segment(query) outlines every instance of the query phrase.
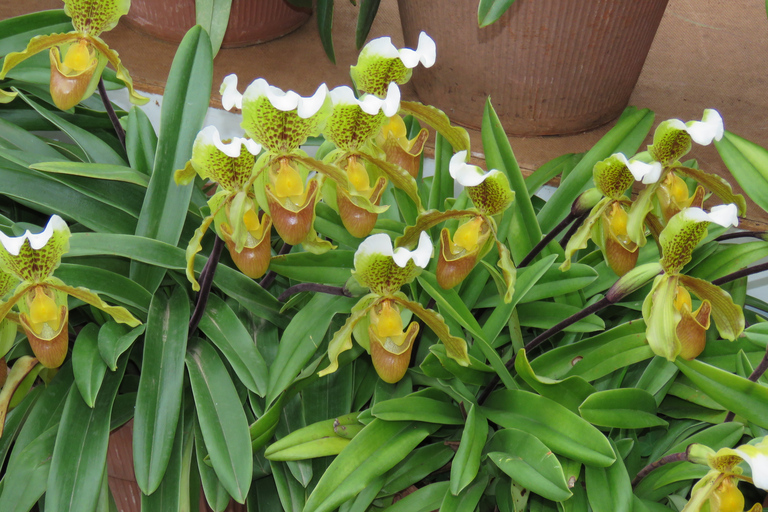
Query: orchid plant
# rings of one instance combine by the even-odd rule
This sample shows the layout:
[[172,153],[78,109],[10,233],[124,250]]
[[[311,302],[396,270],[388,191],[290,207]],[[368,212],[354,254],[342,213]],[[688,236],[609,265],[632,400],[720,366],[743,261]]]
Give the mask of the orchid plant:
[[[757,189],[766,186],[768,151],[725,130],[720,113],[708,108],[699,121],[663,120],[641,148],[654,123],[651,111],[628,108],[615,127],[588,154],[558,158],[525,178],[489,101],[485,107],[481,149],[439,109],[403,98],[400,86],[437,59],[435,43],[423,33],[416,48],[398,48],[386,37],[368,42],[350,72],[350,83],[331,89],[323,84],[306,97],[258,78],[243,88],[234,74],[225,77],[219,90],[223,107],[237,114],[242,132],[228,138],[220,126],[202,126],[213,77],[208,35],[193,27],[180,46],[169,78],[159,135],[138,108],[115,110],[99,86],[109,118],[77,105],[93,93],[108,61],[137,103],[142,101],[113,50],[98,39],[128,10],[129,1],[66,0],[63,11],[25,17],[32,41],[7,40],[0,87],[0,118],[0,344],[0,510],[110,510],[110,483],[105,470],[109,433],[132,419],[134,472],[144,510],[192,510],[203,493],[210,508],[222,512],[232,498],[250,510],[357,511],[400,510],[601,511],[757,512],[766,504],[768,445],[767,304],[748,295],[745,276],[765,270],[766,234],[735,230],[747,213],[747,202],[727,180],[690,160],[700,146],[713,144],[756,208],[768,209]],[[49,49],[52,73],[13,74],[34,53]],[[62,129],[52,137],[15,124],[19,110]],[[548,203],[535,194],[558,171],[563,179]],[[424,173],[423,152],[434,150],[435,174]],[[51,35],[49,28],[70,20],[75,31]]]

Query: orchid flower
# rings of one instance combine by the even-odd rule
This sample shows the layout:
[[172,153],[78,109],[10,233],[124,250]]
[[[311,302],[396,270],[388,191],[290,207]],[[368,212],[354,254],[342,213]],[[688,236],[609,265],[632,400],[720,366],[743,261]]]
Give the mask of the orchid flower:
[[13,306],[17,306],[21,325],[38,360],[45,367],[56,368],[64,362],[68,348],[68,315],[67,296],[70,295],[99,309],[113,317],[115,321],[135,327],[141,323],[124,308],[107,305],[94,293],[87,289],[69,286],[51,275],[60,263],[62,255],[68,251],[70,232],[68,226],[61,217],[53,215],[42,232],[33,235],[29,230],[19,237],[10,237],[0,232],[0,266],[20,281],[7,301],[0,305],[0,319],[5,319]]
[[389,117],[389,122],[383,126],[375,140],[376,145],[386,154],[386,160],[404,169],[416,180],[421,164],[421,157],[430,132],[425,128],[421,128],[415,137],[408,138],[405,122],[399,114]]
[[389,85],[393,82],[400,85],[407,83],[411,79],[412,69],[420,63],[426,67],[431,67],[436,59],[436,44],[426,33],[420,32],[417,49],[397,49],[392,43],[390,37],[383,37],[375,39],[366,44],[359,55],[357,64],[350,69],[350,73],[358,90],[381,97],[386,96]]
[[50,91],[56,106],[63,110],[70,109],[93,94],[103,71],[107,63],[111,64],[117,72],[117,78],[124,82],[129,91],[131,103],[144,104],[149,100],[135,91],[128,71],[122,64],[117,52],[109,48],[98,35],[115,27],[120,17],[128,12],[131,0],[64,0],[65,13],[70,16],[75,30],[69,33],[37,36],[31,39],[25,51],[11,53],[6,56],[3,67],[0,71],[0,79],[4,78],[9,71],[23,61],[44,50],[50,49],[51,75]]
[[[764,438],[755,444],[742,445],[735,449],[723,448],[716,452],[710,448],[700,444],[693,444],[688,449],[688,461],[707,466],[711,469],[701,480],[694,485],[689,501],[681,512],[696,512],[708,510],[710,512],[743,512],[745,504],[744,497],[737,487],[739,480],[744,480],[763,490],[768,490],[768,439]],[[742,462],[751,469],[751,477],[743,475]],[[761,512],[763,507],[756,503],[748,512]]]
[[[691,260],[693,251],[706,236],[709,223],[715,223],[724,226],[736,226],[738,221],[736,204],[715,206],[710,213],[698,208],[686,208],[672,218],[659,236],[662,255],[660,265],[663,273],[655,278],[650,292],[646,297],[642,306],[643,317],[647,325],[646,338],[654,353],[672,361],[679,355],[686,359],[694,359],[704,350],[706,333],[712,316],[722,337],[733,341],[744,331],[745,322],[742,310],[733,301],[730,295],[720,288],[704,280],[681,274],[683,267]],[[693,312],[690,291],[702,300],[701,306]]]
[[416,302],[411,301],[400,291],[401,287],[413,281],[428,264],[434,250],[430,239],[426,232],[421,232],[417,247],[412,250],[402,247],[394,248],[388,235],[383,233],[370,236],[361,243],[355,254],[353,276],[357,282],[372,291],[353,306],[352,313],[342,328],[334,334],[328,349],[329,365],[319,373],[320,377],[332,373],[338,369],[338,358],[341,353],[352,348],[352,336],[371,353],[373,364],[382,380],[392,383],[399,381],[407,371],[414,339],[419,330],[417,321],[411,322],[405,330],[403,317],[414,314],[433,330],[446,346],[448,355],[464,366],[469,364],[466,342],[462,339],[452,335],[439,313],[424,308]]
[[204,179],[209,179],[218,185],[218,190],[208,201],[211,213],[196,231],[186,250],[187,263],[186,274],[195,291],[200,289],[194,274],[194,257],[202,249],[201,240],[212,221],[217,233],[224,241],[235,263],[242,272],[253,279],[259,277],[267,271],[271,255],[270,237],[271,219],[266,213],[260,219],[253,189],[253,169],[256,156],[261,152],[261,146],[251,139],[235,137],[228,141],[222,141],[217,127],[209,126],[199,132],[193,145],[192,158],[182,170],[175,171],[175,182],[180,185],[187,185],[198,175]]

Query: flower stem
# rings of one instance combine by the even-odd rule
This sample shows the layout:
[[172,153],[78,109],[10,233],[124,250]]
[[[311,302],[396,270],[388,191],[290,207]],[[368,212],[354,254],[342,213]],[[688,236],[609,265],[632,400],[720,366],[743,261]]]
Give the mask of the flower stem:
[[576,219],[576,216],[570,211],[567,216],[538,243],[531,250],[520,262],[517,266],[517,268],[521,268],[527,266],[550,242],[572,222]]
[[[756,382],[768,369],[768,347],[766,347],[766,351],[761,361],[757,367],[753,371],[748,378],[749,381]],[[725,418],[724,422],[731,422],[735,417],[735,412],[729,411]]]
[[210,293],[212,282],[224,244],[222,239],[216,236],[213,248],[207,262],[203,268],[200,275],[200,290],[197,296],[195,308],[190,319],[188,332],[190,337],[195,333],[206,307]]
[[746,276],[752,275],[758,273],[768,270],[768,263],[763,263],[737,271],[719,278],[712,281],[713,285],[720,286],[724,284]]
[[681,452],[679,453],[675,453],[665,456],[658,460],[644,467],[631,482],[632,488],[636,487],[650,472],[666,464],[674,462],[686,461],[688,460],[688,456],[687,452]]
[[[273,283],[276,278],[277,274],[273,271],[269,270],[259,283],[262,288],[267,289]],[[284,255],[291,251],[292,245],[283,242],[283,245],[279,251],[277,255]]]
[[103,78],[100,78],[98,84],[99,95],[100,95],[108,116],[112,124],[118,138],[123,148],[126,147],[125,137],[126,138],[125,132],[116,114],[108,97]]
[[351,297],[353,295],[344,287],[340,287],[315,283],[301,283],[288,288],[278,297],[278,301],[284,302],[290,298],[291,296],[301,292],[307,291],[318,292],[327,294]]

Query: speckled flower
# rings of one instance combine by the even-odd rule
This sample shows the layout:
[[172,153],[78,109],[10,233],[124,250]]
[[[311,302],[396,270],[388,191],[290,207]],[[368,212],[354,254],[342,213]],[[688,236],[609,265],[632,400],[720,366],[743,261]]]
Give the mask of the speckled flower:
[[68,345],[68,317],[67,296],[71,295],[109,314],[117,321],[135,327],[141,323],[122,307],[109,306],[90,290],[68,286],[51,275],[59,265],[62,255],[68,251],[70,232],[68,226],[59,216],[53,215],[42,232],[33,235],[29,230],[19,237],[9,237],[0,231],[0,266],[20,281],[8,300],[0,305],[0,319],[4,319],[14,305],[18,307],[20,321],[35,355],[43,366],[55,368],[62,364],[66,356]]
[[23,61],[44,50],[50,49],[51,75],[50,91],[55,104],[62,110],[71,108],[92,95],[107,63],[111,64],[116,70],[118,79],[122,80],[129,89],[130,99],[133,103],[144,104],[149,100],[135,91],[128,71],[122,64],[117,52],[109,48],[98,35],[115,27],[120,17],[128,12],[131,0],[64,0],[65,11],[72,19],[75,30],[69,33],[37,36],[31,39],[25,51],[10,53],[5,58],[3,67],[0,73],[0,79],[4,78],[9,71]]
[[506,175],[500,171],[494,170],[484,172],[477,166],[466,163],[468,156],[467,151],[458,151],[451,159],[449,165],[449,171],[452,178],[467,189],[467,193],[477,208],[486,215],[495,215],[504,211],[511,203],[514,198],[514,193],[511,189]]

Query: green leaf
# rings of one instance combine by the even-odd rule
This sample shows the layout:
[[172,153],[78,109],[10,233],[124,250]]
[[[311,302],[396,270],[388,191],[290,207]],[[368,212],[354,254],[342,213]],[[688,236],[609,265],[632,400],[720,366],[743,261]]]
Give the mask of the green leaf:
[[477,475],[480,465],[480,460],[489,430],[488,423],[485,417],[475,404],[471,404],[458,448],[451,465],[450,482],[450,490],[453,495],[457,495],[473,481]]
[[659,426],[668,426],[667,422],[657,416],[655,400],[651,394],[644,390],[635,388],[624,388],[601,391],[592,394],[579,406],[579,411],[582,417],[591,423],[598,426],[631,429],[649,428]]
[[482,409],[488,419],[505,428],[519,429],[534,435],[554,452],[584,463],[607,468],[616,458],[613,450],[604,435],[586,421],[559,404],[547,398],[523,390],[503,390],[492,393]]
[[584,400],[597,390],[583,378],[576,376],[569,377],[563,380],[556,380],[545,377],[540,377],[535,374],[527,358],[526,352],[523,348],[517,354],[515,361],[515,370],[522,379],[538,393],[564,406],[574,413],[578,412],[580,406]]
[[212,465],[221,483],[235,500],[242,504],[245,500],[251,483],[253,461],[247,420],[234,385],[226,368],[213,347],[201,338],[191,342],[186,357],[186,364],[195,401],[198,421]]
[[708,256],[688,274],[707,281],[711,281],[740,269],[745,268],[751,264],[768,256],[768,243],[759,241],[736,244],[720,244],[714,254]]
[[561,183],[553,195],[539,212],[538,217],[542,232],[549,232],[563,219],[569,210],[570,206],[580,193],[590,187],[593,167],[598,162],[617,152],[623,153],[628,157],[634,155],[646,137],[653,123],[654,113],[647,109],[639,110],[629,106],[624,112],[615,126],[588,151],[581,160]]
[[447,402],[426,397],[410,395],[406,397],[387,400],[376,403],[371,410],[372,416],[388,421],[417,421],[450,425],[464,425],[464,420],[457,406]]
[[215,512],[223,512],[226,508],[230,501],[230,496],[219,480],[213,468],[205,462],[208,451],[200,430],[199,422],[195,421],[195,453],[197,465],[205,497],[208,504]]
[[0,496],[0,510],[11,512],[29,512],[46,490],[58,428],[58,424],[50,427],[27,444],[23,450],[19,450],[18,457],[9,463],[3,482],[2,494]]
[[390,506],[382,510],[382,512],[429,512],[439,509],[448,491],[448,482],[436,482],[425,486],[412,493]]
[[77,510],[93,510],[96,506],[101,490],[101,478],[106,469],[106,464],[112,407],[128,361],[126,356],[119,366],[118,370],[107,375],[93,408],[89,407],[82,399],[80,393],[71,388],[65,403],[52,456],[46,496],[46,509],[54,512]]
[[[517,308],[521,326],[548,329],[560,322],[581,311],[583,308],[566,304],[547,302],[530,302],[532,303],[519,304]],[[566,332],[592,332],[605,329],[605,322],[598,316],[594,314],[586,317],[563,329]]]
[[354,267],[353,261],[354,251],[335,250],[319,255],[306,252],[274,256],[270,262],[270,269],[278,274],[297,281],[342,286],[351,278],[351,272]]
[[[207,113],[212,81],[212,61],[210,41],[206,32],[200,27],[193,27],[182,40],[172,64],[162,105],[160,133],[153,170],[135,233],[139,236],[155,239],[174,245],[178,244],[194,184],[178,187],[171,177],[176,169],[183,168],[190,157],[193,143]],[[131,265],[131,278],[152,292],[157,289],[165,273],[165,269],[152,267],[133,261]]]
[[473,482],[470,486],[466,488],[458,495],[454,495],[450,493],[446,493],[440,508],[441,512],[474,512],[477,508],[479,503],[485,492],[489,482],[489,477],[487,473],[483,472],[481,476]]
[[155,154],[157,146],[157,136],[151,122],[142,109],[135,106],[131,108],[127,117],[126,134],[126,151],[130,164],[131,168],[148,176],[153,170]]
[[196,24],[201,26],[207,31],[210,36],[212,51],[212,55],[215,57],[219,50],[226,32],[230,16],[232,0],[195,0],[195,4]]
[[520,300],[521,303],[527,303],[549,298],[562,296],[582,289],[596,280],[599,274],[594,268],[588,265],[578,264],[572,264],[569,270],[563,272],[557,268],[549,268],[546,272],[534,285],[528,293],[524,294]]
[[89,407],[93,408],[106,372],[107,367],[99,352],[98,341],[99,329],[96,324],[90,323],[81,329],[77,336],[72,355],[72,361],[75,377],[75,381],[84,401]]
[[[107,296],[123,304],[145,312],[147,311],[152,297],[147,290],[129,279],[123,276],[107,270],[92,266],[66,263],[62,263],[55,271],[54,276],[73,287],[83,287],[101,295]],[[65,259],[70,255],[66,254]]]
[[527,489],[549,500],[560,502],[571,497],[560,462],[548,447],[532,434],[516,429],[504,429],[495,433],[488,445],[488,458],[516,482]]
[[70,17],[66,15],[63,9],[43,11],[10,18],[0,22],[0,55],[23,49],[31,38],[38,35],[66,32],[73,30]]
[[686,361],[679,358],[674,362],[681,371],[700,389],[719,404],[725,408],[764,428],[768,428],[768,389],[763,385],[733,374],[726,371],[696,360]]
[[[621,457],[617,457],[616,461],[610,467],[597,467],[589,465],[585,465],[585,477],[587,494],[591,508],[595,512],[632,512],[633,495],[627,470]],[[615,450],[615,445],[611,444]]]
[[229,306],[222,299],[210,294],[207,306],[199,327],[224,355],[241,381],[246,387],[260,396],[264,396],[267,390],[268,370],[265,360],[257,348],[253,337],[246,329]]
[[743,190],[762,210],[768,210],[768,150],[750,141],[730,132],[726,131],[723,138],[719,141],[715,141],[715,145],[723,161]]
[[132,347],[136,339],[145,331],[146,325],[142,325],[132,329],[124,324],[119,324],[111,319],[101,327],[98,333],[98,350],[103,360],[113,372],[117,367],[117,362],[119,357],[127,350]]
[[363,47],[370,31],[370,29],[378,11],[380,0],[360,0],[357,24],[356,29],[356,47],[359,51]]
[[515,0],[480,0],[478,7],[478,24],[480,28],[485,27],[495,22],[507,11],[514,1]]
[[438,425],[415,422],[388,422],[374,418],[331,463],[308,498],[304,512],[329,512],[358,493],[377,477],[390,469],[403,459],[425,438],[437,429]]
[[332,35],[333,16],[334,0],[318,0],[316,4],[316,13],[319,33],[322,45],[329,60],[336,65]]
[[98,179],[129,183],[144,187],[147,187],[149,181],[146,175],[125,166],[108,164],[75,162],[43,162],[29,166],[33,169],[43,172],[79,176]]
[[380,485],[377,478],[371,485],[380,487],[380,495],[390,495],[400,492],[421,481],[441,468],[450,461],[454,454],[454,450],[441,441],[420,447],[414,450],[381,478]]
[[177,287],[169,298],[165,293],[156,293],[151,303],[146,330],[141,372],[136,403],[133,442],[134,470],[138,484],[144,494],[151,494],[158,488],[168,465],[173,447],[174,434],[177,428],[181,406],[184,375],[184,355],[187,343],[187,334],[190,311],[189,301],[183,290]]

